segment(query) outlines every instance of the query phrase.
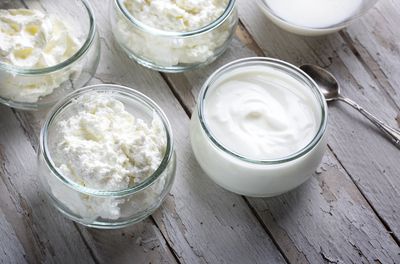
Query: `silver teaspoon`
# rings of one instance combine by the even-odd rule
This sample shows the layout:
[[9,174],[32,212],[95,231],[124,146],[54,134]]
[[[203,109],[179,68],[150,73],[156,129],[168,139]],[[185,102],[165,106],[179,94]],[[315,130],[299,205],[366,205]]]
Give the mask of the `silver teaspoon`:
[[386,134],[392,141],[396,146],[400,147],[400,131],[393,128],[387,125],[353,101],[350,99],[345,97],[340,94],[340,86],[337,80],[331,73],[324,69],[318,66],[314,65],[303,65],[299,67],[312,78],[316,82],[323,94],[327,102],[336,100],[344,102],[348,104],[357,110],[361,113],[374,124]]

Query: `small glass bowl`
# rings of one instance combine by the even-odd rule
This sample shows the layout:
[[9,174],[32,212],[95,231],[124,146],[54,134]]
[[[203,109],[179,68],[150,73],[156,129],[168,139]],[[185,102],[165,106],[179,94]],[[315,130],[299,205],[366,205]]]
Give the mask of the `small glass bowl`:
[[285,30],[299,35],[310,36],[315,36],[324,35],[336,32],[346,27],[369,11],[377,2],[379,0],[363,0],[358,10],[351,16],[344,20],[339,23],[333,24],[327,27],[317,28],[310,27],[306,27],[292,23],[286,20],[275,13],[274,10],[269,7],[265,0],[257,0],[258,3],[262,10],[268,18],[278,26]]
[[238,16],[236,6],[236,0],[230,0],[223,14],[216,20],[210,24],[196,30],[187,32],[180,32],[164,31],[148,26],[131,15],[124,5],[123,0],[113,0],[111,10],[111,22],[114,36],[116,40],[129,57],[145,67],[164,72],[181,72],[197,68],[212,62],[220,56],[227,48],[233,37],[238,21]]
[[[83,88],[75,91],[52,108],[42,128],[40,136],[40,150],[38,156],[39,177],[49,199],[54,206],[67,217],[81,224],[92,227],[106,229],[120,228],[141,221],[154,212],[161,204],[170,190],[174,181],[176,169],[176,160],[172,132],[169,121],[163,111],[150,99],[141,93],[126,87],[102,84]],[[120,191],[102,191],[85,187],[64,176],[54,163],[52,155],[52,147],[57,140],[56,124],[74,115],[79,108],[75,100],[89,94],[101,94],[117,99],[125,105],[126,110],[147,123],[151,123],[155,114],[161,121],[165,131],[167,145],[165,155],[158,169],[150,176],[135,186]]]
[[[257,57],[241,59],[232,62],[222,67],[212,74],[203,86],[198,98],[197,106],[192,115],[190,127],[190,133],[192,148],[198,162],[207,175],[221,187],[238,194],[255,197],[269,197],[278,195],[294,189],[310,178],[324,156],[326,145],[327,105],[324,98],[317,85],[311,78],[298,68],[288,63],[279,60],[268,58]],[[204,117],[205,102],[209,93],[219,87],[215,85],[225,76],[231,74],[233,70],[238,72],[246,67],[264,67],[271,68],[287,75],[291,82],[297,82],[310,89],[313,99],[319,107],[321,117],[318,130],[311,141],[302,149],[285,157],[271,160],[257,160],[235,153],[218,141],[211,132]]]
[[[99,62],[100,54],[100,45],[99,38],[96,27],[94,14],[90,4],[87,0],[74,0],[70,1],[58,0],[44,0],[40,1],[25,1],[23,6],[21,1],[2,1],[0,4],[0,9],[16,9],[25,8],[41,10],[44,13],[52,14],[62,19],[65,24],[75,35],[80,40],[82,45],[78,51],[70,58],[54,66],[43,68],[24,68],[5,63],[0,61],[0,102],[14,108],[28,110],[37,110],[48,107],[54,104],[61,98],[76,89],[84,86],[92,77],[95,73]],[[38,100],[21,98],[15,92],[15,87],[23,87],[26,92],[33,87],[38,90],[44,88],[52,90],[52,93],[38,98]]]

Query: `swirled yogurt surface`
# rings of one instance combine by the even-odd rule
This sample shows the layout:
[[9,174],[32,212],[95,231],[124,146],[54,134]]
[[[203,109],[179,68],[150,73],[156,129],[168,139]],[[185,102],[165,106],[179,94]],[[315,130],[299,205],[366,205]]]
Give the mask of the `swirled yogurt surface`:
[[244,157],[254,159],[274,159],[281,158],[295,153],[311,142],[319,129],[321,117],[321,108],[313,92],[303,84],[286,73],[272,68],[260,66],[250,66],[243,68],[237,69],[225,74],[214,84],[216,88],[207,93],[204,104],[204,118],[209,130],[219,143],[229,150]]
[[[0,10],[0,62],[26,69],[33,69],[44,68],[56,65],[72,57],[79,49],[81,45],[79,40],[74,35],[74,34],[60,18],[54,15],[44,13],[38,10],[24,9],[10,9],[6,10]],[[71,76],[77,72],[79,67],[75,67],[36,77],[9,75],[2,73],[1,79],[0,96],[9,99],[20,102],[27,102],[32,103],[38,101],[39,98],[50,94],[63,82],[68,80]]]

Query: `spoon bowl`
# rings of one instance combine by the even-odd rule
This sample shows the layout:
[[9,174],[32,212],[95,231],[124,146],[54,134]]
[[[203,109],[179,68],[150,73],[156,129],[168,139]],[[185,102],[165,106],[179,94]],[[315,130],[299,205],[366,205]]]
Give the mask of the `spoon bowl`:
[[337,99],[340,95],[340,86],[336,79],[331,73],[324,69],[318,66],[314,65],[304,65],[300,66],[301,71],[302,70],[307,74],[316,82],[324,96],[327,102],[332,101]]

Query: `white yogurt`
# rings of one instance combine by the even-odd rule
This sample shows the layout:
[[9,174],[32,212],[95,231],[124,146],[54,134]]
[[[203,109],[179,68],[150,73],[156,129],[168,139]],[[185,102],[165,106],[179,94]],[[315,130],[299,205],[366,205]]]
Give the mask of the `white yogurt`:
[[263,58],[250,58],[231,63],[219,70],[217,74],[212,77],[203,89],[199,97],[198,111],[193,113],[191,125],[191,140],[194,153],[203,170],[217,183],[228,190],[244,195],[255,196],[273,196],[290,190],[298,186],[310,177],[319,164],[323,156],[326,144],[324,135],[326,122],[326,105],[315,84],[299,70],[293,66],[280,61]]
[[266,13],[277,24],[285,29],[296,33],[310,35],[321,33],[329,33],[333,28],[334,30],[341,29],[337,25],[345,21],[355,15],[362,7],[363,0],[261,0],[269,7],[278,18],[271,14]]
[[313,97],[312,91],[307,87],[300,85],[287,74],[272,68],[268,68],[260,66],[253,66],[242,69],[235,70],[227,74],[216,84],[218,88],[210,91],[205,102],[205,120],[211,132],[220,143],[237,154],[255,159],[276,159],[292,154],[304,147],[310,142],[318,130],[320,117],[319,106]]

